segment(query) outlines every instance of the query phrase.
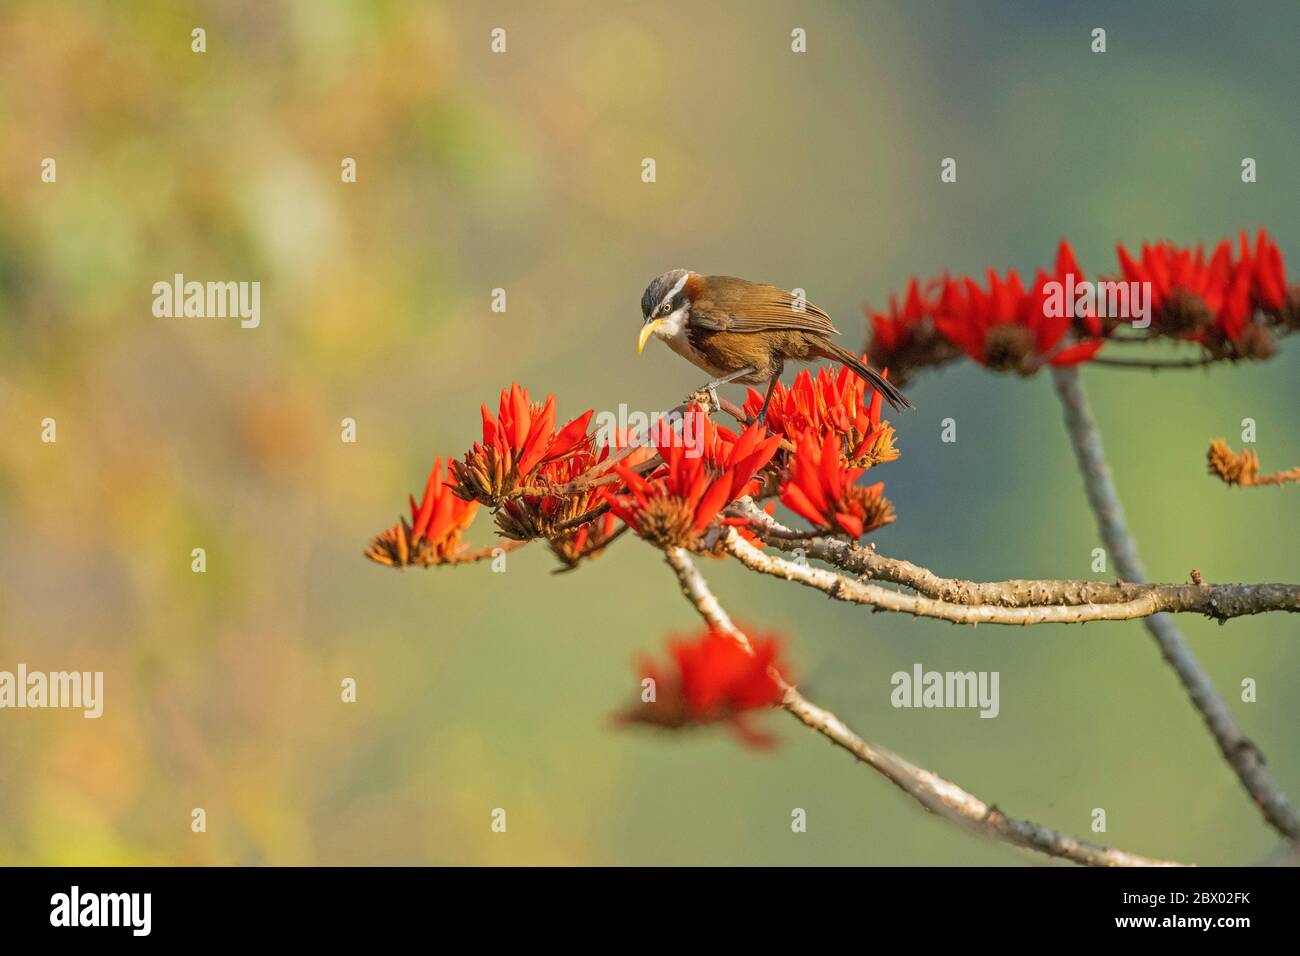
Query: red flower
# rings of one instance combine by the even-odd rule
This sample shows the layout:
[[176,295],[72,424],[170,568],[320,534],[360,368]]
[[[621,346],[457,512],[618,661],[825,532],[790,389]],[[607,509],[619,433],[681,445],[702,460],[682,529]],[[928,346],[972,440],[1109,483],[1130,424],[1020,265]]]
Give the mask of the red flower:
[[1140,261],[1134,259],[1122,245],[1116,247],[1124,279],[1151,283],[1153,323],[1159,332],[1201,342],[1212,354],[1227,357],[1265,357],[1272,353],[1272,336],[1266,329],[1251,322],[1256,310],[1278,317],[1286,307],[1288,294],[1282,253],[1264,230],[1259,231],[1253,252],[1245,232],[1240,233],[1238,255],[1234,260],[1231,241],[1221,240],[1207,261],[1203,247],[1185,248],[1166,242],[1143,245]]
[[[562,533],[562,527],[581,518],[604,501],[608,487],[597,486],[572,494],[518,494],[502,501],[495,515],[496,524],[505,537],[521,541],[542,537],[551,538]],[[605,450],[598,457],[586,447],[565,457],[545,462],[532,472],[531,485],[538,489],[554,489],[575,481],[606,456]]]
[[[901,350],[915,334],[922,322],[932,314],[934,304],[933,297],[923,295],[922,287],[913,277],[909,282],[907,291],[901,309],[895,295],[891,294],[888,313],[866,311],[866,315],[871,325],[873,353],[877,347],[888,354]],[[931,289],[936,283],[927,284],[927,289]],[[941,284],[947,280],[936,280]]]
[[[1213,323],[1224,309],[1233,276],[1231,244],[1225,240],[1218,244],[1208,262],[1200,245],[1194,250],[1163,241],[1142,246],[1140,261],[1135,260],[1121,243],[1116,248],[1123,278],[1128,282],[1150,283],[1153,327],[1159,332],[1180,336],[1191,336]],[[1243,306],[1240,289],[1242,279],[1238,281],[1239,290],[1235,296],[1234,312]],[[1229,324],[1235,324],[1236,319],[1228,318]]]
[[988,272],[989,291],[985,292],[973,278],[965,277],[959,289],[954,285],[947,288],[935,318],[935,324],[939,331],[953,342],[961,346],[974,361],[998,370],[1019,369],[1033,352],[1033,336],[1025,321],[1026,296],[1020,278],[1013,269],[1005,281],[991,268]]
[[501,392],[498,415],[494,420],[486,405],[481,406],[483,439],[481,444],[476,442],[461,462],[452,461],[451,466],[461,497],[495,505],[527,485],[535,470],[542,464],[560,459],[589,445],[587,426],[593,414],[591,410],[572,420],[556,433],[555,396],[550,394],[543,405],[531,404],[527,391],[516,383]]
[[894,521],[893,505],[883,496],[883,482],[864,487],[853,484],[865,469],[846,466],[842,463],[839,437],[833,433],[822,443],[812,431],[800,437],[788,477],[781,490],[781,501],[794,511],[821,529],[834,533],[844,533],[856,538]]
[[[1251,293],[1257,307],[1264,311],[1276,314],[1284,309],[1287,299],[1287,288],[1284,262],[1279,248],[1262,228],[1257,235]],[[1241,241],[1245,245],[1245,235],[1243,231]]]
[[[1084,273],[1078,265],[1072,247],[1063,239],[1059,245],[1053,274],[1049,275],[1039,270],[1034,287],[1029,294],[1029,323],[1035,332],[1035,352],[1052,366],[1071,366],[1090,359],[1103,347],[1103,327],[1095,301],[1080,313],[1077,301],[1066,301],[1066,293],[1085,282]],[[1072,329],[1082,340],[1061,348],[1062,341]]]
[[[899,453],[894,445],[894,430],[888,422],[881,423],[883,397],[845,366],[835,371],[822,365],[814,379],[807,369],[801,370],[789,390],[778,382],[773,392],[767,415],[768,429],[792,441],[810,429],[823,437],[833,432],[839,436],[847,462],[864,468],[898,459]],[[755,418],[763,403],[763,395],[751,388],[743,409],[750,418]]]
[[665,668],[645,657],[637,665],[642,679],[642,701],[615,716],[619,723],[643,723],[670,729],[723,722],[732,728],[746,744],[758,747],[772,746],[773,738],[752,729],[745,720],[748,712],[781,704],[785,679],[780,661],[781,641],[775,637],[751,637],[748,648],[730,635],[708,628],[698,638],[670,640],[671,662]]
[[406,520],[373,539],[365,556],[379,563],[399,567],[410,565],[426,566],[453,562],[463,549],[460,536],[470,525],[478,508],[478,503],[461,499],[450,482],[443,479],[441,458],[437,458],[432,466],[420,504],[409,496],[411,515],[409,524]]
[[953,315],[963,288],[963,284],[945,275],[920,284],[916,278],[909,279],[908,290],[901,306],[891,293],[888,312],[878,312],[863,308],[872,330],[868,351],[871,362],[879,367],[893,369],[897,383],[904,384],[912,372],[920,368],[942,364],[963,356],[964,348],[940,332],[935,321],[938,315]]
[[1014,269],[1009,271],[1005,280],[989,269],[987,292],[970,277],[946,287],[936,310],[935,326],[949,339],[962,347],[973,360],[994,370],[1032,374],[1045,364],[1072,365],[1092,358],[1104,343],[1098,337],[1062,347],[1067,332],[1076,327],[1086,335],[1097,336],[1101,330],[1094,312],[1076,318],[1075,302],[1065,302],[1063,289],[1048,290],[1048,283],[1060,283],[1064,288],[1067,276],[1073,273],[1075,285],[1085,280],[1068,243],[1059,245],[1054,276],[1039,271],[1032,289],[1026,290]]
[[662,547],[697,547],[704,532],[725,506],[747,492],[757,471],[772,458],[781,438],[769,435],[758,423],[750,425],[740,436],[713,424],[699,407],[695,405],[687,411],[687,422],[696,424],[697,438],[689,443],[676,436],[665,421],[654,438],[664,464],[647,478],[621,463],[614,466],[626,489],[610,498],[611,509],[642,537]]
[[[607,510],[598,514],[602,508],[607,508],[611,487],[608,483],[580,482],[592,469],[606,461],[610,454],[627,446],[627,436],[617,435],[613,445],[600,448],[598,454],[589,446],[582,446],[567,456],[545,462],[534,471],[530,484],[538,493],[519,494],[503,501],[495,515],[496,524],[505,537],[521,541],[546,537],[552,552],[565,566],[560,570],[570,570],[587,558],[598,556],[617,534],[617,518]],[[631,468],[654,456],[650,448],[636,448],[620,461],[625,467]],[[607,478],[616,479],[617,475],[610,470]]]

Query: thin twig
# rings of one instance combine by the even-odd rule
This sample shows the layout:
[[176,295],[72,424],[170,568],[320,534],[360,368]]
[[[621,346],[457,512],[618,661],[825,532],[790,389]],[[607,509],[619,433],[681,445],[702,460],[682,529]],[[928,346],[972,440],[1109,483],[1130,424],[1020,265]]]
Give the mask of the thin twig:
[[364,556],[379,564],[400,569],[406,567],[428,567],[477,563],[523,547],[528,541],[506,539],[476,551],[464,550],[448,556],[439,556],[434,548],[412,547],[403,536],[397,544],[386,547],[382,535],[373,539]]
[[[1193,704],[1202,717],[1226,761],[1236,773],[1244,788],[1272,826],[1293,841],[1300,840],[1300,816],[1265,766],[1264,755],[1233,718],[1226,703],[1168,615],[1157,614],[1142,621],[1173,668]],[[1064,409],[1065,422],[1100,534],[1120,573],[1127,581],[1144,582],[1145,572],[1136,549],[1136,543],[1128,529],[1077,368],[1054,368],[1053,382]]]
[[1300,466],[1266,475],[1261,476],[1258,453],[1251,449],[1244,449],[1240,455],[1234,453],[1222,438],[1214,438],[1206,454],[1209,473],[1219,478],[1226,484],[1244,487],[1275,486],[1291,483],[1300,483]]
[[574,529],[595,519],[602,516],[610,510],[610,503],[606,501],[584,513],[555,526],[555,534],[561,534]]
[[1156,371],[1166,369],[1177,369],[1198,368],[1210,365],[1222,360],[1213,356],[1204,356],[1196,358],[1157,360],[1100,356],[1095,356],[1090,360],[1090,364],[1114,367],[1135,368]]
[[[514,496],[540,497],[545,496],[563,497],[572,496],[603,486],[617,484],[623,479],[615,473],[608,473],[609,469],[642,446],[630,444],[571,481],[563,484],[532,486],[520,489]],[[633,466],[632,470],[640,475],[652,470],[662,464],[662,458],[657,454],[650,458]]]
[[[926,809],[964,827],[1006,843],[1070,861],[1093,866],[1178,866],[1183,864],[1143,857],[1120,850],[1091,844],[1032,821],[1010,817],[959,786],[856,734],[839,717],[805,699],[797,689],[781,680],[785,693],[782,706],[801,722],[880,773]],[[666,549],[665,558],[676,573],[684,593],[706,622],[748,647],[748,639],[729,617],[684,548]]]

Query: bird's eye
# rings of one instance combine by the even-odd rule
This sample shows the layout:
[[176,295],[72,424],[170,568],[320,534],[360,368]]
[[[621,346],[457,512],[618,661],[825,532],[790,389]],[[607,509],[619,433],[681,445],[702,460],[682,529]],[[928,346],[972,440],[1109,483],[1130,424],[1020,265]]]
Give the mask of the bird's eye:
[[671,300],[670,302],[666,302],[662,305],[660,310],[662,314],[666,315],[672,313],[672,305]]

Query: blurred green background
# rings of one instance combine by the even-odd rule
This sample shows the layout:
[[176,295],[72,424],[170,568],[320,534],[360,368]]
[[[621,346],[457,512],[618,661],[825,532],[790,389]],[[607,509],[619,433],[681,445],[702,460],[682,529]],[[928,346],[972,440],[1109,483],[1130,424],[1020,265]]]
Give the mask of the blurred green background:
[[[764,718],[784,739],[775,754],[746,752],[721,730],[680,736],[610,731],[605,716],[635,692],[632,656],[697,623],[656,554],[630,538],[575,574],[556,577],[541,546],[512,555],[505,575],[483,566],[393,573],[360,557],[368,537],[393,523],[436,455],[459,454],[478,434],[478,407],[512,380],[558,396],[562,416],[593,408],[669,408],[702,376],[657,344],[635,355],[639,295],[650,277],[676,265],[802,287],[859,344],[861,303],[881,304],[913,274],[1049,265],[1060,236],[1071,238],[1088,273],[1112,266],[1116,240],[1208,241],[1265,225],[1300,275],[1300,127],[1295,122],[1300,8],[1294,3],[1140,5],[1017,3],[732,3],[4,2],[0,26],[0,668],[104,670],[105,716],[55,711],[0,711],[0,864],[1019,864],[1039,859],[977,839],[923,813],[890,785],[777,712]],[[806,693],[863,732],[1014,813],[1087,837],[1092,807],[1108,811],[1105,844],[1201,863],[1251,863],[1276,846],[1139,624],[973,630],[860,610],[718,561],[706,566],[720,598],[743,620],[785,632]],[[896,417],[903,459],[879,470],[900,513],[878,546],[956,577],[1087,577],[1096,539],[1048,379],[996,378],[964,363],[916,382],[916,412]],[[1203,474],[1205,446],[1254,417],[1266,470],[1298,463],[1295,342],[1270,363],[1157,375],[1084,370],[1131,523],[1155,580],[1297,580],[1295,489],[1229,490]],[[1300,644],[1294,619],[1275,614],[1218,625],[1180,616],[1187,637],[1285,788],[1300,800]],[[889,675],[919,662],[929,669],[1001,671],[1001,714],[891,709]],[[260,280],[262,324],[153,318],[151,285],[178,272],[197,280]],[[1259,703],[1237,701],[1243,677],[1259,681]],[[957,158],[958,183],[940,185],[939,161]],[[339,680],[357,678],[358,703],[340,703]],[[1258,160],[1259,182],[1240,183],[1242,156]],[[341,158],[357,159],[359,182],[340,183]],[[40,443],[42,418],[58,420],[58,444]],[[1091,54],[1089,31],[1107,29],[1108,53]],[[508,809],[508,833],[489,831],[492,808]],[[207,548],[208,573],[191,573],[191,548]],[[507,54],[488,51],[493,27],[507,29]],[[208,833],[190,832],[192,807],[207,809]],[[957,444],[938,441],[943,418],[957,419]],[[791,808],[808,811],[808,833],[791,833]],[[808,53],[790,53],[792,28],[807,30]],[[57,159],[58,183],[40,182],[42,158]],[[357,419],[358,443],[340,442],[342,418]],[[640,182],[642,158],[656,158],[658,182]],[[508,312],[489,311],[495,287],[507,289]],[[190,30],[202,26],[208,52],[192,54]]]

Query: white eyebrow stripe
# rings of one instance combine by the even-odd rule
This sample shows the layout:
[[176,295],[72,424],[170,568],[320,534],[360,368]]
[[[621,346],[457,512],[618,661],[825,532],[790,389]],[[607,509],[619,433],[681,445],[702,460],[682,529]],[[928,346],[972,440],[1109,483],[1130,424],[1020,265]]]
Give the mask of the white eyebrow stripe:
[[683,287],[690,276],[690,272],[686,272],[667,295],[659,302],[658,308],[662,308],[664,304],[670,302]]

